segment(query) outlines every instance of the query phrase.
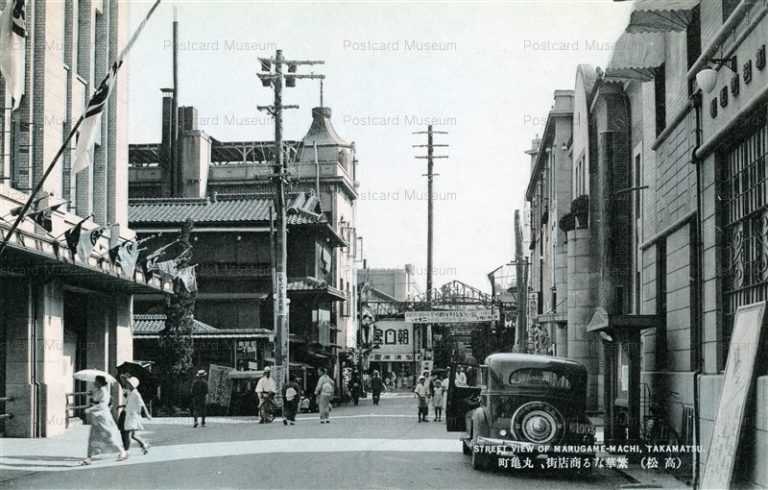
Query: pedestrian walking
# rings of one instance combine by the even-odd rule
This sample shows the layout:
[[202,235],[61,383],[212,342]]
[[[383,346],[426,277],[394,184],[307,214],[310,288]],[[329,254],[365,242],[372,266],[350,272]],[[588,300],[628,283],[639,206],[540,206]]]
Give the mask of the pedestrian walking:
[[325,368],[319,368],[320,377],[315,390],[315,394],[318,398],[319,414],[321,423],[330,423],[329,415],[331,400],[335,390],[335,384],[328,374]]
[[284,414],[283,425],[295,425],[295,419],[301,397],[301,391],[299,382],[299,378],[294,378],[284,387],[283,394],[284,405],[283,403]]
[[87,452],[87,457],[80,463],[84,465],[91,465],[93,456],[112,450],[119,453],[118,461],[124,461],[128,456],[127,452],[123,446],[119,431],[110,409],[111,396],[105,376],[96,376],[94,381],[95,387],[90,393],[90,406],[85,411],[90,420],[90,428]]
[[[433,393],[432,378],[428,370],[424,370],[422,375],[425,379],[425,385],[427,388],[427,390],[430,401]],[[425,414],[425,418],[429,418],[429,402],[426,409],[427,411]]]
[[362,393],[362,384],[361,379],[359,373],[355,370],[353,372],[348,386],[353,400],[354,406],[358,406],[360,397]]
[[414,390],[418,401],[418,416],[419,422],[428,422],[427,418],[428,412],[428,401],[429,393],[428,388],[425,383],[425,376],[420,376],[417,384]]
[[205,370],[199,370],[196,374],[196,378],[192,385],[192,405],[193,427],[198,428],[198,417],[201,417],[202,427],[206,426],[207,397],[209,389],[208,384],[204,377],[208,374]]
[[142,416],[146,415],[150,420],[151,418],[147,409],[144,401],[138,389],[139,381],[136,377],[128,377],[125,382],[125,386],[127,390],[127,398],[124,411],[125,415],[124,426],[124,431],[128,433],[131,439],[139,444],[144,454],[148,454],[149,444],[138,436],[138,431],[144,430],[142,422]]
[[371,379],[371,388],[373,405],[378,407],[381,394],[385,387],[383,379],[382,379],[378,370],[375,370]]
[[442,416],[443,394],[444,394],[442,381],[440,379],[439,375],[436,375],[433,380],[432,397],[432,402],[434,414],[435,414],[434,421],[440,421]]

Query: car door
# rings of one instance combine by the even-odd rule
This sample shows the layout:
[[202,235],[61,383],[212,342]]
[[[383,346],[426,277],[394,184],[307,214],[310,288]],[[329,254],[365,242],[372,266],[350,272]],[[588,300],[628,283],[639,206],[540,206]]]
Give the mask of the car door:
[[460,372],[466,372],[468,368],[477,369],[476,366],[456,363],[451,365],[448,380],[448,391],[446,397],[446,421],[447,431],[455,432],[462,431],[466,431],[466,422],[465,417],[467,413],[480,405],[480,397],[481,387],[462,384],[457,384],[457,375],[460,376]]

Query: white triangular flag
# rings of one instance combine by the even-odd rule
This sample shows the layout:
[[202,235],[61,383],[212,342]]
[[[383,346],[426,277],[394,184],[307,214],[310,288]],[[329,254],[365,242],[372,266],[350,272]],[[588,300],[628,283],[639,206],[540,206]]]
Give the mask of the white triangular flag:
[[91,162],[91,151],[97,136],[101,129],[101,121],[104,108],[111,93],[115,78],[122,61],[113,64],[108,75],[101,83],[91,98],[86,109],[83,120],[79,128],[73,166],[73,173],[77,173],[87,168]]
[[8,0],[5,10],[0,15],[0,72],[4,78],[9,92],[12,98],[12,111],[18,108],[24,91],[25,75],[25,44],[26,32],[25,9],[25,0]]

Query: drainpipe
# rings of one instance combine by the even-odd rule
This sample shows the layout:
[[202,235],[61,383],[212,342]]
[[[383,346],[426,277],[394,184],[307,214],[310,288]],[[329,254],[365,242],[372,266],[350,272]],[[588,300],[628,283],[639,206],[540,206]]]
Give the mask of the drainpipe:
[[[701,339],[700,330],[703,316],[702,309],[703,304],[702,299],[702,267],[703,263],[702,252],[702,219],[701,214],[702,208],[700,160],[695,156],[701,145],[702,137],[701,112],[702,104],[702,93],[700,89],[691,96],[695,117],[695,133],[696,143],[691,155],[691,163],[695,166],[696,180],[696,191],[697,201],[695,239],[696,254],[695,258],[696,262],[695,289],[695,302],[694,306],[695,320],[693,324],[697,326],[695,331],[694,354],[695,364],[693,394],[694,422],[694,429],[695,445],[700,445],[700,427],[699,418],[700,410],[699,391],[698,386],[701,373]],[[698,489],[699,477],[699,459],[698,452],[693,452],[693,472],[692,485],[694,489]]]

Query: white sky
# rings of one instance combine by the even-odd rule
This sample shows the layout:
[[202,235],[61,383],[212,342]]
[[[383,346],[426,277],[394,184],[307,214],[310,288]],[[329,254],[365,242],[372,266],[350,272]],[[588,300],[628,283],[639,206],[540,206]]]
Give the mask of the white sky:
[[[399,267],[413,262],[421,289],[426,281],[426,162],[412,158],[422,150],[410,146],[425,143],[425,137],[410,133],[424,129],[429,118],[450,134],[435,139],[451,146],[437,153],[450,155],[450,159],[436,161],[435,246],[434,253],[435,287],[455,278],[489,291],[486,273],[513,258],[513,211],[522,205],[529,175],[529,157],[524,154],[534,136],[541,133],[555,89],[572,89],[577,63],[606,64],[612,44],[625,26],[630,2],[605,0],[552,0],[473,3],[268,3],[221,1],[177,1],[180,26],[180,104],[198,107],[202,129],[218,139],[273,139],[272,120],[257,111],[255,106],[271,104],[271,92],[257,81],[258,57],[271,55],[280,47],[289,59],[325,59],[317,71],[326,74],[325,105],[333,108],[333,122],[341,137],[357,142],[360,190],[357,221],[369,267]],[[163,2],[129,56],[130,124],[130,143],[159,142],[160,136],[161,87],[171,86],[171,2]],[[285,138],[301,139],[309,127],[312,107],[319,105],[319,83],[301,79],[295,88],[286,90],[283,103],[301,105],[285,115]],[[145,14],[150,3],[131,1],[131,30]],[[419,52],[412,43],[438,43],[439,51]]]

